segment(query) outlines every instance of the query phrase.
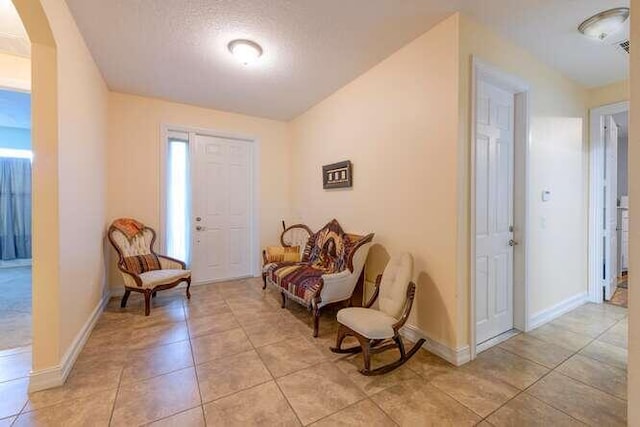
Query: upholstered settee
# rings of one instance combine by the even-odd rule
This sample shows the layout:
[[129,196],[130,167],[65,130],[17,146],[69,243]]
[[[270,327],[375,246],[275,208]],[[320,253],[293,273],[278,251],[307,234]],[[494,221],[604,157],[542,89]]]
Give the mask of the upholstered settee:
[[281,292],[283,309],[287,300],[292,300],[305,306],[313,311],[314,337],[318,335],[320,310],[330,304],[349,301],[352,297],[356,286],[361,277],[374,234],[363,236],[345,233],[335,218],[317,232],[309,236],[298,260],[271,262],[265,257],[266,262],[263,269],[264,288],[268,285],[275,287]]

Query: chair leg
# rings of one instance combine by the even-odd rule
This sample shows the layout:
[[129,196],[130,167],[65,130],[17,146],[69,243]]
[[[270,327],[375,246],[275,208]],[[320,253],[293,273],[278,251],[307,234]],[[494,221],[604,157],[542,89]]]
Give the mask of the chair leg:
[[191,284],[191,279],[190,277],[185,280],[187,284],[186,291],[187,300],[191,298],[190,288]]
[[361,349],[362,347],[364,367],[360,372],[366,376],[371,370],[371,360],[370,362],[371,354],[371,341],[365,338],[357,337],[360,343]]
[[314,338],[318,337],[319,332],[319,328],[320,310],[317,306],[318,305],[314,305],[313,310],[313,321],[314,325],[313,336]]
[[152,292],[148,290],[144,292],[145,306],[145,316],[149,316],[150,314],[150,307]]
[[346,337],[347,335],[347,330],[345,326],[341,324],[339,324],[339,326],[336,339],[336,344],[334,349],[331,350],[334,350],[335,348],[335,352],[339,352],[342,350],[341,347],[342,343]]
[[281,307],[283,310],[286,306],[287,297],[285,293],[283,292],[281,292]]
[[122,298],[120,307],[122,308],[126,308],[127,302],[129,297],[131,293],[131,291],[127,290],[126,289]]
[[339,323],[339,328],[337,333],[336,346],[334,347],[330,347],[330,349],[333,353],[348,354],[353,354],[361,352],[362,350],[361,346],[359,345],[347,348],[341,348],[342,344],[345,338],[350,335],[353,335],[352,331],[347,327]]
[[397,335],[393,338],[397,345],[402,359],[403,359],[406,357],[404,345],[402,340],[400,336],[398,335]]
[[[417,341],[411,349],[406,353],[400,337],[398,335],[397,339],[401,342],[397,345],[400,351],[401,356],[398,360],[372,370],[366,368],[366,362],[365,365],[365,369],[360,371],[363,375],[370,376],[385,374],[394,370],[401,366],[405,363],[421,348],[425,341],[425,339],[421,339]],[[394,336],[394,341],[398,342]]]
[[266,276],[267,275],[263,273],[262,276],[263,284],[262,289],[265,290],[267,285]]

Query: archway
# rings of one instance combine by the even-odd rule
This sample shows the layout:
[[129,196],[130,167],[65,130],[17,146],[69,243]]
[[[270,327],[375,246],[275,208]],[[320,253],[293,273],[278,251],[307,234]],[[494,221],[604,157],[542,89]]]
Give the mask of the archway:
[[[33,218],[32,227],[33,277],[32,281],[33,303],[33,359],[30,389],[37,390],[56,385],[60,382],[58,371],[61,358],[59,340],[60,326],[60,304],[58,267],[59,257],[58,173],[58,143],[57,56],[55,40],[41,0],[13,0],[31,42],[32,92],[32,147],[34,155],[32,166],[32,200]],[[46,375],[50,371],[54,375]]]

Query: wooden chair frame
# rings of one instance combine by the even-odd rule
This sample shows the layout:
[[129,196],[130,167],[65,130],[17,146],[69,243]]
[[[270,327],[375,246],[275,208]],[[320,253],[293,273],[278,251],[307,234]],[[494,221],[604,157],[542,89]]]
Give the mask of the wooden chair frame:
[[[309,307],[313,317],[313,338],[318,337],[319,333],[319,323],[321,312],[325,307],[333,306],[346,303],[347,305],[351,306],[354,298],[354,294],[348,299],[334,302],[321,306],[322,300],[321,295],[324,284],[323,279],[320,283],[316,296],[313,300],[311,306]],[[360,241],[357,246],[353,247],[350,255],[347,261],[347,266],[349,270],[353,271],[353,257],[356,251],[363,245],[370,242],[375,237],[373,233],[365,236],[350,235]],[[284,240],[285,234],[289,231],[297,228],[305,230],[309,234],[309,238],[315,234],[307,225],[299,223],[286,227],[285,222],[282,221],[283,230],[280,237],[280,242],[283,247],[291,247]],[[354,293],[363,285],[364,279],[364,268],[359,277],[356,285],[354,289]],[[286,308],[286,303],[288,299],[287,295],[284,290],[280,290],[281,302],[281,308]],[[264,271],[262,275],[263,285],[262,290],[267,288],[267,277]],[[264,249],[262,253],[264,265],[268,263],[266,252]],[[358,305],[362,301],[357,301]]]
[[[370,339],[361,335],[355,331],[344,325],[340,324],[337,335],[336,346],[331,348],[331,351],[335,353],[363,353],[364,367],[359,371],[364,375],[369,376],[385,374],[401,366],[409,360],[422,346],[426,340],[422,339],[418,340],[407,353],[399,331],[406,322],[410,313],[415,295],[415,283],[410,281],[406,294],[406,298],[401,317],[393,326],[394,336],[389,339]],[[398,360],[372,370],[370,361],[371,355],[385,351],[394,348],[398,348],[401,357]],[[364,306],[364,308],[370,308],[378,298],[382,276],[378,274],[375,284],[374,292],[370,299]],[[347,336],[353,336],[358,340],[359,346],[345,349],[341,348],[342,343]]]
[[[138,287],[125,286],[125,292],[121,301],[121,308],[125,308],[131,292],[136,292],[144,294],[145,304],[145,316],[149,316],[150,312],[151,298],[156,296],[157,291],[165,290],[173,288],[182,282],[187,282],[186,293],[187,299],[191,298],[190,288],[191,282],[191,277],[181,278],[173,282],[156,286],[155,287],[146,289],[142,288],[142,281],[137,273],[127,270],[124,261],[124,256],[119,247],[112,237],[112,233],[118,229],[111,225],[107,232],[109,241],[116,251],[119,257],[117,264],[119,270],[123,273],[133,278]],[[152,239],[150,243],[150,252],[160,259],[164,259],[170,261],[175,262],[181,265],[183,270],[186,269],[186,263],[180,260],[156,253],[154,250],[154,246],[156,239],[156,231],[149,227],[144,227],[143,231],[149,230],[152,235]]]
[[[280,236],[280,240],[281,246],[285,247],[289,247],[291,246],[284,241],[284,237],[287,232],[293,229],[299,228],[304,230],[310,235],[307,237],[311,237],[314,233],[308,226],[304,224],[296,224],[286,227],[284,221],[282,221],[283,230]],[[263,250],[262,253],[263,261],[263,265],[268,263],[266,252],[266,250]],[[263,273],[263,285],[264,283],[263,289],[266,289],[266,277]],[[300,248],[301,252],[305,248]]]

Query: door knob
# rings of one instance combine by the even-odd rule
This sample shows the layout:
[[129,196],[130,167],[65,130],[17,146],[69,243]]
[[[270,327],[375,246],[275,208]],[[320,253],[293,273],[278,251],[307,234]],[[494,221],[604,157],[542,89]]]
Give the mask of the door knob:
[[518,242],[512,239],[510,239],[508,243],[508,245],[512,247],[518,245]]
[[196,225],[196,230],[199,231],[203,231],[204,229],[204,227],[199,225],[197,227]]

